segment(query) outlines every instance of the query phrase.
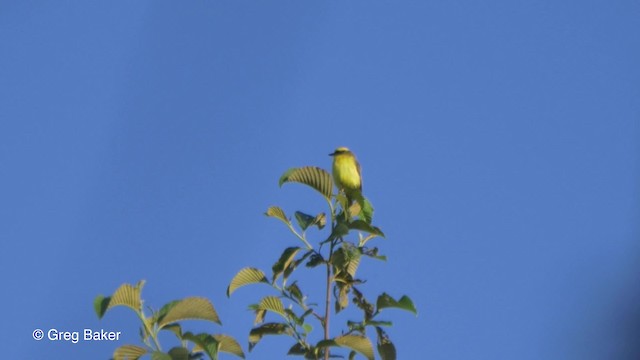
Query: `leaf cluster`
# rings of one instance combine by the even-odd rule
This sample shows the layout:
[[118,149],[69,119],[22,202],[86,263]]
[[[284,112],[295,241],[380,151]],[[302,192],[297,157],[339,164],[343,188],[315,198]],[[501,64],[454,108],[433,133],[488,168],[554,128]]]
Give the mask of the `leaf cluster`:
[[[213,360],[217,360],[219,352],[226,352],[244,359],[245,355],[240,345],[233,337],[223,334],[216,334],[184,332],[180,321],[187,320],[203,320],[222,325],[218,315],[212,304],[208,299],[200,297],[190,297],[169,302],[157,311],[150,309],[151,314],[147,315],[144,310],[141,292],[145,281],[140,281],[136,285],[122,284],[112,295],[107,297],[100,295],[94,300],[94,308],[100,319],[112,308],[122,306],[129,308],[135,312],[141,322],[140,333],[141,340],[144,346],[132,345],[124,345],[117,348],[113,355],[113,360],[136,360],[146,355],[150,356],[152,360],[189,360],[207,358]],[[159,331],[169,331],[176,336],[180,345],[173,347],[166,352],[162,350],[158,337]]]
[[[369,241],[379,237],[384,238],[384,233],[373,224],[373,206],[361,193],[351,204],[344,193],[333,194],[333,184],[330,174],[317,166],[288,169],[280,179],[280,185],[295,182],[310,186],[324,197],[328,204],[329,214],[321,213],[313,216],[297,210],[291,218],[278,206],[270,206],[264,214],[282,222],[303,246],[287,246],[274,263],[269,275],[259,269],[252,267],[243,268],[231,279],[226,295],[231,296],[239,287],[256,284],[267,284],[274,294],[265,296],[249,307],[255,314],[254,326],[249,333],[249,351],[253,349],[265,335],[282,335],[291,337],[294,341],[286,354],[300,356],[306,359],[327,359],[334,356],[329,349],[338,347],[349,349],[348,359],[353,359],[358,353],[370,360],[375,359],[374,349],[367,330],[371,329],[375,335],[378,355],[383,360],[396,360],[396,349],[383,327],[392,326],[390,321],[378,318],[384,308],[397,308],[418,314],[410,297],[404,296],[397,300],[385,293],[378,296],[375,302],[368,301],[360,288],[366,281],[357,277],[357,271],[363,258],[382,260],[387,258],[378,253],[378,248],[369,246]],[[298,280],[292,280],[296,270],[301,269],[326,269],[326,298],[320,303],[325,305],[324,309],[315,302],[309,302]],[[362,315],[360,319],[346,321],[345,327],[339,335],[331,337],[329,333],[330,318],[348,307],[352,302]],[[325,239],[312,246],[306,234],[311,228],[326,234]],[[324,330],[320,340],[311,336],[314,322]],[[265,321],[267,316],[274,317],[272,321]],[[333,309],[328,305],[333,302]]]

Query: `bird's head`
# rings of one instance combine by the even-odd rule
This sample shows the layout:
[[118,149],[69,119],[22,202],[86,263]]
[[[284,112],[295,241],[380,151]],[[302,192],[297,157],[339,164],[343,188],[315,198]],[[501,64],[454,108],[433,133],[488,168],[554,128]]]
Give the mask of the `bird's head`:
[[328,155],[330,156],[334,156],[338,155],[351,153],[351,151],[346,147],[337,147],[334,152]]

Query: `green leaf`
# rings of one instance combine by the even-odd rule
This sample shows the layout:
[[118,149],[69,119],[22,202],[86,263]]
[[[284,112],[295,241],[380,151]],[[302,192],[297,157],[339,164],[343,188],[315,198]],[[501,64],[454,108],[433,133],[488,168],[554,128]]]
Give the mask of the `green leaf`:
[[327,221],[325,213],[321,213],[317,215],[314,220],[314,225],[316,225],[320,230],[324,228],[326,225],[326,221]]
[[336,193],[335,198],[338,204],[340,204],[341,208],[343,209],[347,208],[348,205],[347,204],[348,200],[346,196],[341,192],[337,194]]
[[290,321],[289,320],[290,324],[292,322],[298,325],[302,325],[303,322],[292,309],[288,308],[283,310],[286,314],[286,316]]
[[347,307],[349,302],[348,294],[350,290],[351,286],[349,285],[342,284],[338,284],[338,290],[339,288],[338,296],[337,300],[334,305],[335,309],[335,312],[338,313],[342,310]]
[[310,308],[306,310],[301,317],[301,318],[303,321],[305,317],[306,318],[309,315],[313,313],[313,309],[311,308]]
[[227,296],[230,297],[233,292],[239,287],[251,284],[258,283],[268,283],[266,276],[261,270],[254,268],[247,267],[242,269],[235,275],[230,284],[227,290]]
[[172,323],[174,324],[168,324],[164,326],[163,327],[161,330],[171,331],[172,332],[176,335],[179,340],[182,340],[182,330],[181,326],[177,323]]
[[296,282],[294,282],[286,288],[290,295],[294,297],[299,303],[302,303],[303,299],[303,295],[301,291]]
[[385,326],[389,327],[393,325],[391,321],[384,321],[370,320],[366,322],[366,325],[371,326]]
[[307,229],[308,227],[313,225],[315,220],[315,217],[301,212],[296,210],[295,214],[294,214],[298,224],[303,231]]
[[206,320],[221,324],[219,317],[212,304],[208,299],[201,297],[189,297],[185,299],[173,301],[167,304],[159,311],[157,323],[159,328],[162,328],[166,325],[182,320],[191,319]]
[[345,335],[335,339],[336,343],[340,346],[349,348],[360,353],[369,359],[374,360],[374,355],[372,345],[370,341],[367,337],[363,336],[355,335]]
[[155,352],[151,353],[151,360],[172,360],[172,357],[168,354],[163,353],[159,351],[153,351]]
[[99,318],[102,318],[108,310],[116,306],[125,306],[130,308],[137,312],[140,311],[142,302],[141,299],[141,290],[144,285],[144,279],[135,285],[127,284],[123,284],[109,297],[105,297],[101,295],[97,296],[94,302],[94,308]]
[[363,204],[362,205],[361,214],[365,222],[369,223],[369,225],[372,221],[374,210],[374,209],[372,205],[369,201],[368,199],[364,198]]
[[367,337],[358,335],[345,335],[336,338],[332,340],[324,340],[320,341],[317,345],[318,348],[323,348],[333,346],[345,347],[358,352],[363,355],[370,360],[375,360],[373,349],[373,347],[370,341]]
[[280,220],[286,224],[287,226],[291,226],[291,222],[287,217],[285,213],[280,207],[276,206],[270,206],[265,213],[265,215],[270,217],[274,217]]
[[103,317],[107,310],[109,303],[111,299],[110,297],[106,297],[102,295],[98,295],[94,300],[94,309],[99,319]]
[[275,313],[284,317],[285,316],[284,307],[279,297],[273,296],[265,296],[258,305],[259,310],[266,310]]
[[373,249],[361,248],[361,254],[379,260],[386,261],[387,257],[383,255],[378,255],[378,249],[379,248],[375,247]]
[[417,315],[417,311],[411,299],[407,296],[402,296],[399,301],[394,299],[389,295],[383,292],[378,298],[376,303],[377,311],[378,312],[385,308],[397,308],[411,312],[415,315]]
[[387,335],[380,327],[376,327],[377,335],[377,346],[378,352],[382,360],[396,360],[396,350],[394,345],[391,341]]
[[374,307],[355,286],[352,287],[353,293],[353,300],[354,304],[364,312],[365,321],[370,321],[374,314]]
[[363,323],[364,322],[361,322],[347,321],[347,325],[349,329],[350,332],[356,331],[361,332],[361,333],[365,331],[365,327]]
[[138,359],[147,353],[147,349],[145,348],[134,345],[124,345],[119,347],[114,351],[113,356],[113,360],[136,360]]
[[249,351],[251,351],[261,339],[264,335],[279,335],[287,333],[291,330],[288,325],[281,323],[266,323],[258,327],[254,328],[250,331],[249,340]]
[[346,211],[348,214],[350,219],[355,217],[361,214],[362,210],[362,206],[359,204],[363,201],[364,201],[362,197],[360,196],[355,198],[361,202],[355,201],[349,206],[348,207]]
[[227,335],[221,334],[216,334],[218,335],[213,335],[214,339],[219,342],[219,351],[229,353],[237,356],[243,359],[246,357],[239,343],[232,337]]
[[219,343],[213,336],[205,333],[194,334],[190,332],[188,332],[183,335],[184,340],[190,341],[197,345],[194,349],[194,351],[202,351],[213,360],[218,360]]
[[260,323],[264,322],[264,319],[266,315],[266,310],[262,309],[255,309],[255,315],[254,325],[260,324]]
[[183,347],[175,347],[171,349],[170,349],[168,353],[168,356],[169,354],[171,360],[189,360],[189,356],[190,354],[189,350]]
[[307,352],[307,350],[303,344],[299,343],[295,343],[289,350],[287,354],[288,355],[305,355]]
[[362,231],[379,236],[384,238],[385,236],[383,232],[377,227],[374,226],[369,223],[366,222],[358,219],[353,221],[348,224],[348,228]]
[[298,182],[309,186],[320,192],[329,202],[331,198],[333,187],[333,181],[330,174],[326,171],[318,167],[304,166],[306,167],[292,168],[286,171],[281,177],[278,184],[281,186],[285,183],[290,182]]
[[297,254],[301,249],[300,247],[287,247],[284,251],[277,262],[272,266],[273,276],[273,283],[275,283],[277,279],[292,263],[294,259]]
[[307,229],[312,226],[317,226],[321,230],[326,224],[326,215],[323,213],[319,214],[315,217],[301,212],[297,210],[294,215],[298,224],[303,231]]
[[343,243],[342,247],[337,250],[332,258],[332,262],[336,270],[336,276],[342,272],[347,272],[352,278],[355,277],[355,274],[360,263],[361,255],[360,250],[356,248],[348,243]]
[[334,228],[331,235],[330,234],[329,240],[331,240],[345,236],[349,233],[349,229],[347,225],[343,222],[339,222]]
[[309,260],[306,264],[307,267],[312,268],[313,268],[325,262],[324,258],[319,254],[317,253],[313,253],[315,254],[312,254]]

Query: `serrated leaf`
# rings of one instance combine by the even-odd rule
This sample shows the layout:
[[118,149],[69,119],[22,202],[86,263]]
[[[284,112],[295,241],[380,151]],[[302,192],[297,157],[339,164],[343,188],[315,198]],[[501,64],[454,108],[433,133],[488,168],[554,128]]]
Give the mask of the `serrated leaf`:
[[285,316],[284,307],[282,303],[281,299],[275,296],[267,296],[262,299],[258,306],[260,310],[265,310],[273,312],[284,317]]
[[297,168],[292,168],[286,171],[281,177],[278,184],[281,186],[285,183],[290,182],[298,182],[309,186],[320,192],[329,202],[331,198],[333,187],[333,181],[330,174],[326,171],[318,167],[307,166],[303,167]]
[[377,335],[377,345],[378,353],[382,360],[396,360],[396,350],[394,345],[391,341],[387,335],[380,327],[376,327]]
[[268,283],[266,276],[261,270],[254,268],[247,267],[242,269],[235,275],[230,284],[227,290],[227,296],[230,297],[233,292],[238,288],[247,285],[257,283]]
[[372,345],[370,341],[367,337],[363,336],[355,335],[346,335],[344,336],[338,337],[334,340],[339,346],[346,347],[358,352],[366,357],[371,360],[374,360],[374,355]]
[[178,321],[190,319],[206,320],[221,324],[219,317],[212,304],[208,299],[201,297],[189,297],[185,299],[173,301],[165,305],[159,312],[157,323],[159,328],[163,328],[164,326]]
[[219,344],[219,351],[229,353],[237,356],[243,359],[246,357],[239,343],[232,337],[227,335],[221,334],[217,334],[213,336]]
[[272,282],[275,283],[278,277],[290,266],[294,259],[297,254],[301,249],[300,247],[287,247],[283,252],[278,261],[272,266],[273,276]]
[[358,335],[345,335],[336,338],[332,340],[324,340],[320,341],[317,345],[318,348],[323,348],[333,346],[345,347],[355,351],[363,355],[370,360],[375,360],[374,356],[373,347],[370,341],[367,337]]
[[287,226],[291,226],[291,222],[287,217],[285,213],[280,207],[276,206],[270,206],[265,213],[266,216],[273,217],[278,219],[285,223]]
[[113,360],[137,360],[141,357],[147,353],[147,349],[139,346],[133,345],[124,345],[119,347],[114,351],[113,356]]
[[355,275],[360,263],[360,256],[353,258],[348,262],[348,265],[346,269],[348,274],[353,278],[355,277]]
[[143,324],[140,329],[143,341],[144,341],[149,338],[150,334],[147,329],[153,329],[155,325],[155,322],[154,317],[146,317],[140,320],[144,323]]
[[385,236],[383,232],[377,227],[374,226],[368,223],[363,220],[357,220],[352,221],[348,224],[348,228],[362,231],[379,236],[384,238]]
[[256,308],[255,313],[254,326],[263,322],[266,315],[266,310],[262,309],[257,309]]
[[354,247],[348,243],[344,243],[342,247],[335,252],[332,258],[332,262],[335,268],[336,275],[345,272],[349,274],[353,279],[355,276],[355,274],[360,263],[361,253],[359,249]]
[[171,349],[170,349],[168,353],[168,356],[169,354],[171,360],[189,360],[189,356],[190,354],[189,350],[183,347],[175,347]]
[[94,309],[99,318],[102,318],[107,311],[112,308],[118,306],[126,306],[138,312],[141,308],[141,290],[144,285],[144,281],[140,281],[135,286],[130,284],[123,284],[109,297],[105,297],[101,295],[97,296],[94,302]]
[[190,332],[186,332],[183,336],[184,339],[193,343],[197,345],[198,351],[202,351],[213,360],[218,360],[219,343],[213,336],[205,333],[194,334]]
[[376,303],[377,311],[378,312],[385,308],[396,308],[404,310],[411,312],[415,315],[417,315],[417,311],[412,301],[408,296],[404,295],[398,300],[393,299],[389,294],[383,293],[378,298]]
[[266,323],[258,327],[254,328],[250,331],[249,340],[249,351],[251,351],[264,335],[279,335],[287,333],[289,329],[288,325],[281,323]]

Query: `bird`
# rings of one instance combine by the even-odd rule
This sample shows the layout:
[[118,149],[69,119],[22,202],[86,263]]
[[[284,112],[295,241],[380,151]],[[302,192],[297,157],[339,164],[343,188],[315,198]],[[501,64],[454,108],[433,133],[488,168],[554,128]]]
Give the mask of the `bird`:
[[347,198],[348,206],[355,200],[361,203],[362,195],[362,183],[361,168],[354,154],[346,147],[337,147],[334,152],[328,155],[333,157],[332,173],[335,184],[339,191],[344,193]]

